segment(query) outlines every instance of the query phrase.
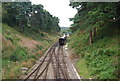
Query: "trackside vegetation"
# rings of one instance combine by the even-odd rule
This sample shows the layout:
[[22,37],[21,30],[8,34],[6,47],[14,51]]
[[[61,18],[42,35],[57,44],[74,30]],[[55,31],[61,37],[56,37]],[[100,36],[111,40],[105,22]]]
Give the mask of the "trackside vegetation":
[[83,79],[93,78],[102,79],[118,79],[119,77],[119,73],[118,73],[120,69],[119,70],[118,60],[119,56],[118,49],[118,43],[119,43],[118,39],[120,36],[118,35],[120,20],[120,14],[119,16],[120,11],[118,11],[120,8],[120,4],[118,3],[87,3],[89,2],[84,3],[76,2],[72,2],[74,3],[70,3],[70,6],[77,9],[78,11],[75,16],[76,17],[69,19],[75,22],[71,25],[71,29],[73,33],[69,41],[69,47],[74,50],[75,54],[79,55],[79,59],[77,63],[76,62],[76,67],[80,75]]
[[59,22],[59,18],[52,15],[46,10],[44,8],[41,4],[37,5],[32,5],[31,2],[3,2],[2,5],[2,22],[3,20],[2,27],[2,33],[0,33],[0,35],[2,35],[2,75],[2,79],[17,79],[21,78],[22,75],[24,75],[20,69],[24,67],[30,69],[36,62],[45,52],[50,46],[52,44],[57,41],[59,33],[60,28],[58,24]]
[[[29,69],[33,66],[36,62],[45,52],[49,47],[50,45],[56,41],[57,37],[56,35],[52,34],[48,34],[44,32],[41,32],[46,36],[40,36],[40,33],[32,32],[33,33],[26,32],[30,34],[29,35],[23,34],[16,30],[17,29],[12,28],[9,26],[5,24],[3,24],[2,39],[3,46],[2,47],[2,78],[5,79],[17,79],[21,77],[23,75],[21,69],[23,67],[25,67]],[[35,36],[32,36],[33,35]]]

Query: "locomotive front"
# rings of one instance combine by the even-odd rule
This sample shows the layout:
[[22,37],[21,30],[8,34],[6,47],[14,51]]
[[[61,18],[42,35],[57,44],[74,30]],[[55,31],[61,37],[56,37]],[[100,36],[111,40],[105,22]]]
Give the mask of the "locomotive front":
[[59,45],[65,45],[65,38],[61,37],[60,39],[59,37]]

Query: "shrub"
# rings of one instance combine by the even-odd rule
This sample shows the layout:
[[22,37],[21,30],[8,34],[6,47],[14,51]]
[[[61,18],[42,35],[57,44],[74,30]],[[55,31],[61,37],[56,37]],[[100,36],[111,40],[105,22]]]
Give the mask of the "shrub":
[[20,41],[20,38],[17,37],[13,35],[9,34],[5,35],[6,39],[10,40],[13,44],[18,43],[16,42]]
[[113,61],[112,57],[109,56],[112,56],[116,53],[112,50],[104,49],[106,50],[100,50],[97,52],[90,55],[86,55],[85,58],[88,62],[87,62],[89,67],[93,68],[92,69],[92,71],[91,75],[95,75],[98,74],[100,75],[96,78],[104,79],[109,78],[111,79],[112,77],[112,79],[116,77],[113,75],[113,73],[115,69],[114,65],[113,67],[112,65]]
[[18,61],[25,60],[28,58],[28,54],[26,50],[24,49],[26,48],[18,47],[17,47],[15,51],[11,54],[10,59],[12,61],[16,61],[14,62]]

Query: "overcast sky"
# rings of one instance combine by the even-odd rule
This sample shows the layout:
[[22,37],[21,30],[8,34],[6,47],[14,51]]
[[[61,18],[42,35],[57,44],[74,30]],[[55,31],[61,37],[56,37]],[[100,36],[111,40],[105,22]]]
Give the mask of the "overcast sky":
[[70,22],[68,18],[74,17],[74,16],[77,12],[77,10],[72,8],[72,7],[69,6],[69,0],[29,0],[33,3],[31,4],[41,4],[45,7],[43,8],[46,9],[48,11],[53,15],[59,18],[60,20],[60,24],[59,22],[60,27],[70,27],[70,24],[73,22]]

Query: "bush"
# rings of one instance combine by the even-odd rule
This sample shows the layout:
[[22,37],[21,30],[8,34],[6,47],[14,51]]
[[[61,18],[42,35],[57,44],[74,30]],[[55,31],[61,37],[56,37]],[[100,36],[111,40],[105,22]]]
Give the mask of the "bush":
[[20,38],[19,38],[15,36],[10,34],[6,34],[5,36],[7,40],[9,40],[14,44],[18,42],[19,40],[20,42]]
[[97,52],[90,55],[89,54],[85,56],[85,59],[89,62],[87,62],[89,67],[93,68],[92,69],[92,71],[91,75],[95,75],[98,74],[100,75],[96,78],[104,79],[108,79],[107,78],[111,79],[112,77],[112,79],[116,77],[113,75],[114,69],[115,71],[115,66],[112,66],[113,61],[112,57],[109,57],[115,55],[115,52],[112,50],[108,50],[104,49],[106,50],[100,50]]
[[10,35],[6,35],[6,37],[5,35],[6,39],[10,40],[13,44],[14,40],[14,38]]
[[12,61],[16,62],[17,61],[26,60],[28,58],[28,54],[26,50],[24,49],[26,48],[18,47],[17,47],[15,51],[11,54],[10,59]]

